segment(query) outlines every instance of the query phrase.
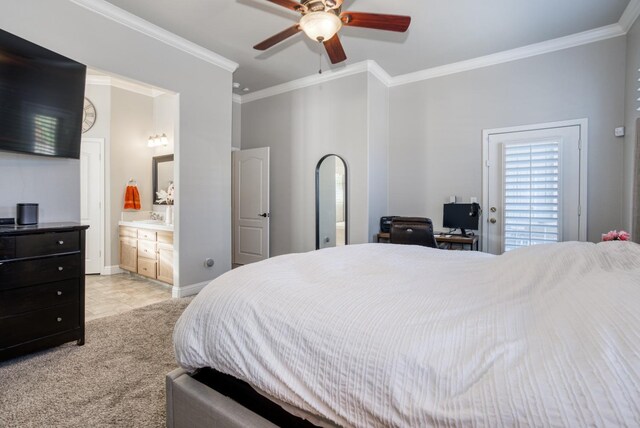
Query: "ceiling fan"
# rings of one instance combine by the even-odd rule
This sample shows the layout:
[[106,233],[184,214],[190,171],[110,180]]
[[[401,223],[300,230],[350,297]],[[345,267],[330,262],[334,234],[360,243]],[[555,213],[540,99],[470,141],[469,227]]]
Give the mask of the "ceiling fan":
[[347,58],[337,33],[343,25],[399,32],[405,32],[410,25],[411,17],[407,16],[358,12],[342,11],[343,0],[303,0],[299,2],[292,0],[266,0],[300,13],[302,17],[298,23],[254,46],[258,50],[265,50],[302,31],[310,38],[323,44],[333,65],[346,60]]

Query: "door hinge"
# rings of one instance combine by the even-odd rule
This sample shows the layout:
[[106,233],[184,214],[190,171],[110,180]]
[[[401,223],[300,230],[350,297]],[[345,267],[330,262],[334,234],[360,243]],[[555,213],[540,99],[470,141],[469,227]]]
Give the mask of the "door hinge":
[[578,216],[581,216],[581,205],[578,205]]
[[99,254],[99,258],[103,257],[102,256],[102,252],[100,249]]
[[581,150],[582,150],[582,142],[581,137],[578,142],[578,149]]
[[485,164],[486,167],[490,167],[490,163],[488,159],[487,161],[486,159]]

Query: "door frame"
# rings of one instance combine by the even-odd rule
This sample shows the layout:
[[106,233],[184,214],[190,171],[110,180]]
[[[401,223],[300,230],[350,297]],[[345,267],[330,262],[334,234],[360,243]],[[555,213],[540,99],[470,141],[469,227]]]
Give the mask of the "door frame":
[[[487,129],[482,130],[482,209],[484,213],[489,213],[488,199],[489,191],[488,169],[489,167],[489,140],[491,135],[510,133],[532,131],[578,126],[580,138],[579,145],[580,150],[579,185],[579,240],[583,241],[587,241],[587,216],[588,212],[587,205],[588,201],[587,197],[588,125],[588,118],[577,119],[501,128]],[[487,227],[483,224],[481,236],[482,238],[482,252],[488,252],[488,244]],[[488,221],[488,215],[485,215],[484,223]]]
[[112,273],[107,271],[105,264],[106,245],[105,238],[105,213],[107,208],[105,205],[105,165],[106,161],[105,156],[105,138],[89,137],[81,137],[81,144],[84,142],[98,143],[100,148],[99,152],[100,156],[99,163],[100,167],[99,176],[99,189],[100,215],[100,221],[101,225],[99,234],[100,238],[100,275],[107,275]]

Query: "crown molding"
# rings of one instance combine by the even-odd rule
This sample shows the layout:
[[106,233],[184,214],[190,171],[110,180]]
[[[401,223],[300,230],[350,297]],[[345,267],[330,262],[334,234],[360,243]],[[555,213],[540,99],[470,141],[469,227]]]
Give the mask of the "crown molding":
[[382,83],[388,87],[390,87],[394,79],[376,62],[372,60],[368,61],[368,71]]
[[86,84],[102,86],[111,86],[150,97],[156,98],[155,97],[165,94],[165,92],[161,90],[110,76],[98,75],[92,75],[88,74],[86,77]]
[[[245,103],[295,90],[359,73],[369,72],[388,87],[392,87],[459,73],[510,62],[558,51],[591,43],[625,35],[626,32],[620,22],[603,27],[514,49],[459,62],[392,77],[378,64],[373,59],[349,65],[338,71],[331,71],[298,79],[254,92],[250,94],[239,96],[239,102],[234,98],[235,102]],[[625,14],[630,16],[627,12],[632,7],[632,3],[640,4],[640,0],[632,0]],[[640,15],[640,6],[638,11]]]
[[611,24],[611,25],[555,39],[468,60],[397,76],[392,78],[391,87],[444,76],[505,63],[562,50],[611,38],[621,36],[625,34],[620,24]]
[[316,74],[291,81],[241,96],[241,103],[245,103],[268,97],[311,86],[337,79],[368,71],[368,64],[373,61],[364,61],[348,65],[338,70],[330,70],[320,74]]
[[217,66],[232,73],[238,68],[238,64],[222,56],[166,30],[118,7],[104,0],[69,0],[72,2],[93,12],[103,16],[111,20],[182,51],[209,63]]
[[234,93],[232,95],[232,101],[235,103],[241,104],[242,102],[242,96]]
[[619,23],[626,34],[629,31],[640,15],[640,0],[631,0],[620,19]]

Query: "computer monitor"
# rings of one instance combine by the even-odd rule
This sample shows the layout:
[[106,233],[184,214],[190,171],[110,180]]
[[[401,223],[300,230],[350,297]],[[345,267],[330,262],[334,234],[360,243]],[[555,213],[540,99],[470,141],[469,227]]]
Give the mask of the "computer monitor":
[[443,219],[443,227],[453,229],[460,229],[462,234],[466,236],[466,230],[477,230],[479,225],[480,209],[479,204],[475,203],[463,204],[453,203],[444,204]]

